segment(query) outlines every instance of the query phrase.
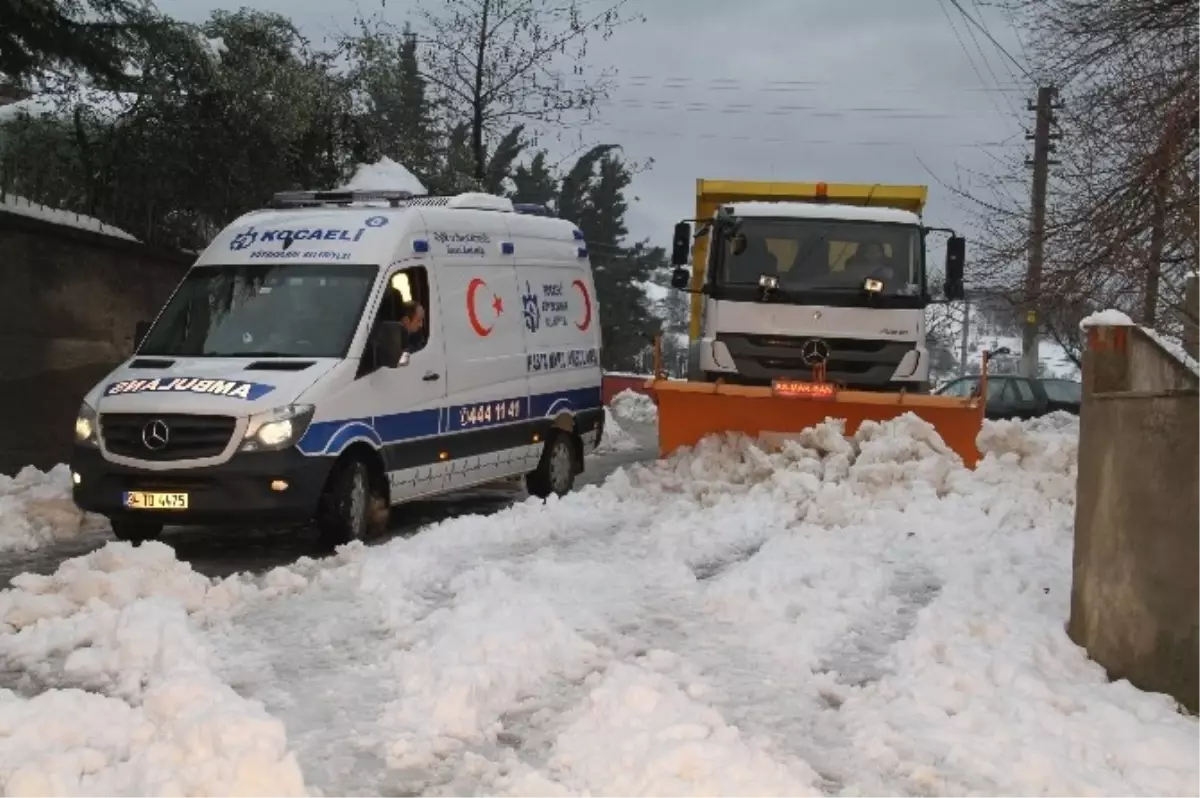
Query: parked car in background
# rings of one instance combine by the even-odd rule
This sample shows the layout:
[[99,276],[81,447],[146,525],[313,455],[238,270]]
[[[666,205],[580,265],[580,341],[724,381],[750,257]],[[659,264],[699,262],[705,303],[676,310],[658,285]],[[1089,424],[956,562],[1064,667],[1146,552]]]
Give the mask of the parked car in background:
[[[985,416],[989,419],[1027,419],[1042,416],[1057,411],[1063,411],[1078,415],[1082,396],[1081,382],[1059,378],[1031,379],[1014,375],[989,375]],[[941,395],[961,397],[969,396],[978,389],[979,376],[969,376],[954,380],[944,385],[934,393]]]

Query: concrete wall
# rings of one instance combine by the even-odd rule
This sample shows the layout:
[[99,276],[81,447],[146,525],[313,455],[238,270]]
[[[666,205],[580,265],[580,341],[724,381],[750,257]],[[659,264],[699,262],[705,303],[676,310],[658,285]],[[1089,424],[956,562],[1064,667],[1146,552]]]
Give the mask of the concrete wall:
[[149,247],[137,243],[0,210],[0,473],[12,474],[28,463],[44,469],[64,461],[69,454],[74,417],[85,391],[131,352],[136,321],[153,318],[195,257]]
[[1198,708],[1198,675],[1200,671],[1200,591],[1198,587],[1198,559],[1200,555],[1200,406],[1197,376],[1159,346],[1138,327],[1103,327],[1090,330],[1084,360],[1072,597],[1068,634],[1116,679],[1125,679],[1142,689],[1170,694],[1195,713]]

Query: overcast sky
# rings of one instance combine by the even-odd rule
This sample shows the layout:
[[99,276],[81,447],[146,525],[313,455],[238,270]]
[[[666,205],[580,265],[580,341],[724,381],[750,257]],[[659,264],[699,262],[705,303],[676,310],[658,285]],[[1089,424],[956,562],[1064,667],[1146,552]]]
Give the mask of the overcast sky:
[[[652,168],[634,178],[629,219],[631,235],[669,246],[671,224],[692,215],[695,178],[806,180],[918,183],[930,185],[927,223],[970,229],[969,207],[936,181],[955,183],[971,172],[1002,173],[1000,161],[1024,157],[1025,101],[1034,91],[1019,70],[945,0],[634,0],[648,21],[619,30],[610,41],[593,44],[588,61],[617,68],[617,85],[595,124],[563,132],[561,143],[545,136],[541,142],[564,156],[583,144],[618,143],[630,160],[655,159]],[[245,6],[288,14],[314,40],[351,28],[356,8],[375,12],[374,0],[156,0],[161,10],[185,21],[202,22],[213,9]],[[1007,18],[973,0],[958,0],[1018,61],[1023,61],[1021,44]],[[412,0],[389,0],[383,13],[389,21],[401,25],[412,8]],[[1008,187],[1018,199],[1028,191],[1021,182]]]

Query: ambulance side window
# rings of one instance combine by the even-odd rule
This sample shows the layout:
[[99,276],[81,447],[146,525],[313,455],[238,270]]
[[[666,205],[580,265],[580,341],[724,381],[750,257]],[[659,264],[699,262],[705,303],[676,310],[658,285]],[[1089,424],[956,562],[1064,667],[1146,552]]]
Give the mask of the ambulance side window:
[[[423,267],[411,267],[391,273],[372,325],[370,338],[364,349],[358,372],[359,377],[369,374],[383,365],[378,336],[387,335],[405,340],[404,349],[410,353],[420,351],[427,343],[430,327],[430,311],[428,274]],[[425,312],[425,320],[422,329],[413,334],[399,330],[403,306],[407,302],[417,302]]]

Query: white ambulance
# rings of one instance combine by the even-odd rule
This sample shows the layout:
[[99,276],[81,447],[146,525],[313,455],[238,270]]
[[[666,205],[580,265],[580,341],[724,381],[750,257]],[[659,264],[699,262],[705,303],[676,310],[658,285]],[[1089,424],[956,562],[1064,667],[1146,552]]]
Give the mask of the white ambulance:
[[[315,191],[277,194],[272,209],[248,213],[220,233],[185,276],[151,326],[139,323],[136,353],[87,394],[77,417],[72,465],[75,502],[83,509],[108,516],[118,538],[137,542],[158,536],[164,525],[314,520],[332,544],[361,538],[385,524],[389,505],[524,474],[529,492],[538,497],[567,493],[603,432],[599,318],[584,234],[574,225],[495,196],[415,197],[405,192]],[[412,322],[414,302],[424,311],[424,325],[413,333],[399,328]]]

